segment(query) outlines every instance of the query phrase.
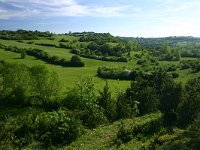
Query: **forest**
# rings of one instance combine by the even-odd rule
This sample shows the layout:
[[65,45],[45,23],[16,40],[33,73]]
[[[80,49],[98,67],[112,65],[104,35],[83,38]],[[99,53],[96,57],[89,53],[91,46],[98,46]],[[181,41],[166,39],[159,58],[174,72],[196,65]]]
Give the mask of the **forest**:
[[199,74],[200,68],[200,39],[192,37],[141,38],[133,38],[115,37],[108,33],[79,32],[60,34],[55,34],[50,32],[30,31],[23,30],[11,31],[4,30],[0,32],[0,110],[0,149],[100,149],[173,149],[198,150],[200,146],[200,78]]

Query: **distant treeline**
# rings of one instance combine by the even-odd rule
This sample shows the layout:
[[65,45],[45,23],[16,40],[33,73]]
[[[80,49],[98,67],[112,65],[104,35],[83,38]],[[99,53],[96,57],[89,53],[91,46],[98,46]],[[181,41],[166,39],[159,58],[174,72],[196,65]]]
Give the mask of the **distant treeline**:
[[48,32],[49,31],[45,32],[41,32],[36,30],[37,31],[33,31],[19,30],[15,31],[5,30],[1,30],[0,33],[0,39],[9,40],[38,40],[40,36],[41,37],[49,37],[49,39],[52,35],[52,33]]
[[100,60],[109,61],[113,61],[126,62],[131,59],[130,54],[130,53],[134,48],[133,49],[134,45],[133,43],[127,43],[119,42],[119,43],[114,45],[107,43],[101,44],[103,45],[96,43],[98,42],[93,41],[89,43],[86,48],[77,48],[72,49],[71,53],[77,54],[83,57],[95,59]]
[[155,54],[161,54],[159,53],[163,51],[163,44],[167,44],[173,50],[179,50],[181,56],[183,57],[187,57],[200,58],[200,38],[193,37],[187,36],[189,37],[174,37],[156,38],[128,38],[128,39],[138,43],[142,47],[140,48],[150,50]]
[[69,61],[68,61],[63,58],[61,59],[57,56],[51,56],[46,52],[42,50],[34,48],[35,49],[29,48],[30,49],[23,48],[19,48],[15,46],[7,46],[0,44],[0,48],[4,49],[8,51],[16,52],[17,53],[21,53],[22,55],[26,54],[32,56],[33,56],[46,62],[50,64],[58,65],[66,67],[84,67],[84,62],[82,62],[80,57],[78,56],[72,56],[71,60]]

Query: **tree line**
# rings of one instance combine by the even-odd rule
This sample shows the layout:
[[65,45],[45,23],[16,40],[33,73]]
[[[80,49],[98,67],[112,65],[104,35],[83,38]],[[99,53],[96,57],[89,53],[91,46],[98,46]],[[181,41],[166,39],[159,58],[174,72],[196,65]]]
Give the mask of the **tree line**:
[[46,37],[50,38],[53,34],[48,31],[46,32],[42,32],[35,30],[37,31],[28,31],[20,29],[20,30],[15,31],[5,30],[1,30],[0,33],[0,39],[9,40],[38,40],[40,36],[41,37]]
[[27,48],[19,48],[15,46],[6,46],[2,44],[0,44],[0,48],[7,50],[5,51],[10,51],[14,52],[19,53],[21,54],[21,58],[25,58],[27,54],[28,55],[33,56],[50,64],[58,65],[66,67],[84,67],[85,64],[82,61],[80,57],[76,55],[72,56],[70,61],[68,61],[63,58],[61,59],[57,56],[51,56],[46,52],[42,50],[34,48],[33,49],[31,48],[25,49]]

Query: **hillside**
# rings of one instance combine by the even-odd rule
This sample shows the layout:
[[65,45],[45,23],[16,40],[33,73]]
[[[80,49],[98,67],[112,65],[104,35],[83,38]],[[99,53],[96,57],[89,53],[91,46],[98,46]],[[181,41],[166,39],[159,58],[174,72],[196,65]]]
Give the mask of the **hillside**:
[[200,49],[200,38],[186,37],[146,38],[129,38],[115,37],[108,33],[79,32],[60,34],[55,34],[47,32],[19,30],[15,31],[5,31],[0,31],[0,122],[0,149],[193,149],[195,150],[199,148],[200,81],[200,61],[199,57]]
[[[20,54],[15,53],[11,52],[6,52],[1,49],[0,54],[1,52],[0,59],[12,62],[17,62],[24,63],[31,66],[31,65],[40,63],[45,65],[56,71],[58,73],[64,84],[64,88],[70,87],[80,76],[84,77],[89,76],[93,77],[96,81],[97,86],[102,88],[103,87],[101,78],[96,77],[98,67],[117,68],[125,68],[129,70],[133,70],[137,68],[143,68],[143,66],[139,65],[138,61],[143,61],[147,65],[154,66],[154,64],[148,64],[149,57],[149,53],[146,52],[135,43],[130,44],[132,49],[130,52],[130,56],[132,59],[127,62],[113,62],[107,61],[97,60],[93,58],[85,58],[86,56],[80,55],[82,59],[86,66],[82,68],[62,67],[55,65],[51,65],[44,62],[36,58],[31,56],[27,56],[26,59],[16,59],[20,58]],[[93,33],[89,33],[75,33],[68,35],[69,34],[63,35],[47,35],[42,37],[34,38],[31,41],[30,38],[23,40],[19,40],[23,38],[19,38],[18,40],[13,40],[12,38],[8,40],[0,40],[0,44],[7,46],[11,46],[20,48],[24,48],[28,49],[33,48],[41,50],[47,53],[51,56],[55,56],[58,59],[62,59],[69,60],[74,55],[71,51],[74,49],[87,49],[87,46],[96,40],[95,38],[102,40],[108,40],[108,42],[101,42],[103,43],[107,43],[110,45],[115,45],[119,44],[123,47],[127,41],[122,41],[119,37],[115,38],[110,35],[107,38],[107,34],[98,36],[98,34]],[[196,76],[196,74],[191,74],[186,70],[177,69],[177,70],[173,72],[179,73],[179,77],[174,80],[185,82],[192,76]],[[107,82],[111,82],[115,86],[122,87],[126,87],[130,84],[127,80],[120,81],[120,86],[118,85],[118,81],[114,80],[109,80],[109,77]],[[174,65],[177,66],[179,65],[179,61],[159,61],[159,65],[169,66],[169,67]],[[149,43],[148,39],[144,39],[143,43],[138,43],[143,46],[144,41],[146,45],[148,43],[153,47],[155,42],[154,43],[151,39]],[[188,57],[182,57],[181,60],[191,60],[196,58]],[[190,43],[192,41],[198,43],[198,39],[189,38]],[[160,48],[164,41],[165,43],[165,38],[159,42]],[[92,37],[96,37],[93,39],[89,39],[86,37],[90,35]],[[5,37],[1,37],[1,39],[5,39],[10,37]],[[61,46],[63,45],[68,45],[67,48]],[[93,55],[92,54],[88,54],[88,57]],[[85,48],[80,48],[80,46],[85,47]],[[105,35],[105,39],[103,38]],[[189,49],[193,50],[192,48]],[[85,37],[85,39],[82,38]]]

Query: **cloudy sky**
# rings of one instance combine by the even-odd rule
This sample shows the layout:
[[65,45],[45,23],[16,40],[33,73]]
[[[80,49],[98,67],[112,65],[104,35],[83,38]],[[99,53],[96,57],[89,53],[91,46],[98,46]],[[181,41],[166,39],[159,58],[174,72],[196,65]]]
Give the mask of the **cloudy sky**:
[[78,31],[83,31],[108,32],[114,35],[140,37],[152,37],[175,36],[195,36],[200,37],[200,0],[0,0],[0,30],[5,29],[13,30],[22,29],[48,31],[59,33],[65,33],[69,31],[75,32]]

